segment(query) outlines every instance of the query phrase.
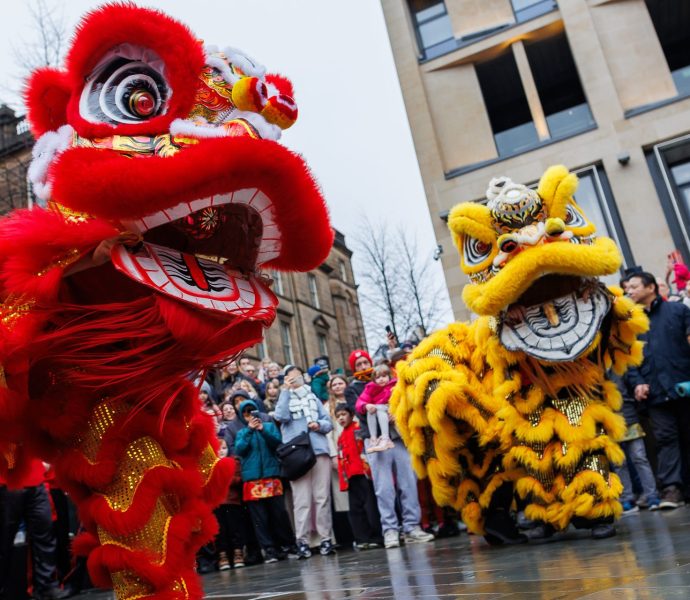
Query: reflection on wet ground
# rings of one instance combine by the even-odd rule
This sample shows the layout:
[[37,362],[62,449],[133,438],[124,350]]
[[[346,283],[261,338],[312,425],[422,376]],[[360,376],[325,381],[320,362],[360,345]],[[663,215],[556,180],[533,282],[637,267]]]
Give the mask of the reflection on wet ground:
[[[206,598],[243,600],[271,598],[286,600],[325,600],[349,598],[377,599],[458,598],[529,600],[627,600],[690,599],[690,508],[681,508],[671,512],[642,513],[627,516],[618,524],[618,536],[606,540],[592,541],[586,532],[574,532],[561,541],[508,548],[488,547],[482,539],[464,534],[460,537],[389,550],[372,550],[364,552],[342,551],[336,556],[322,557],[317,555],[307,561],[288,561],[205,575]],[[79,597],[91,600],[111,600],[110,593],[92,593]]]

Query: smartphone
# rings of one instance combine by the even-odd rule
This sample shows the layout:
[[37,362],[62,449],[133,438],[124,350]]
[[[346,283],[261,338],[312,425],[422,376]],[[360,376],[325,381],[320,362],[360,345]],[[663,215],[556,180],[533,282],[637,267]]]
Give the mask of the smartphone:
[[385,326],[385,330],[388,334],[392,333],[392,330],[389,324]]
[[251,411],[250,415],[254,418],[260,419],[260,412],[257,410],[253,410],[255,411]]

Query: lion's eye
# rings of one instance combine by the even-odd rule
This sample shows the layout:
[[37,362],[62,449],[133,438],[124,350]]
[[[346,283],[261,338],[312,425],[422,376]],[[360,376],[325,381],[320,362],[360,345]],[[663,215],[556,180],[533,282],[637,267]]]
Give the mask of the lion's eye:
[[583,227],[587,225],[587,223],[581,214],[572,206],[568,205],[566,208],[566,213],[564,221],[567,226],[576,228],[579,227]]
[[474,266],[482,263],[488,258],[492,250],[492,245],[484,241],[465,235],[463,245],[463,254],[465,262],[468,266]]
[[134,60],[120,56],[113,56],[112,59],[101,63],[87,80],[80,102],[80,112],[85,119],[91,122],[104,122],[112,124],[129,124],[142,122],[165,113],[170,92],[163,75],[154,65],[138,60]]

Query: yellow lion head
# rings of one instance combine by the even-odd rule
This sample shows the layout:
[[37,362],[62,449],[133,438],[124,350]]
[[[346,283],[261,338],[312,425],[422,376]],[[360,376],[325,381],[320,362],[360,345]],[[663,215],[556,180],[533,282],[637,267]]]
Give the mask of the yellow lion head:
[[454,207],[449,216],[449,227],[461,256],[461,267],[471,280],[463,291],[463,298],[468,307],[477,314],[499,317],[501,341],[511,350],[523,350],[539,358],[552,361],[571,360],[586,350],[611,305],[609,293],[595,278],[614,273],[621,267],[621,256],[614,242],[607,237],[595,237],[595,227],[572,199],[578,183],[576,176],[561,165],[550,167],[542,177],[536,191],[504,177],[493,179],[487,189],[487,203],[464,203]]

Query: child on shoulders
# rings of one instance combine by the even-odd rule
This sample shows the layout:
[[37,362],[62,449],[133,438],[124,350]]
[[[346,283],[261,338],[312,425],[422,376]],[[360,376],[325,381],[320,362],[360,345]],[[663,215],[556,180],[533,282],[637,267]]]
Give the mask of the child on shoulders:
[[[367,449],[367,453],[383,451],[394,447],[390,437],[388,407],[393,388],[398,381],[391,377],[391,371],[388,365],[382,364],[374,368],[371,382],[367,384],[357,400],[355,408],[358,414],[366,415],[368,427],[372,437],[372,442]],[[376,438],[377,425],[381,432],[380,437]]]

